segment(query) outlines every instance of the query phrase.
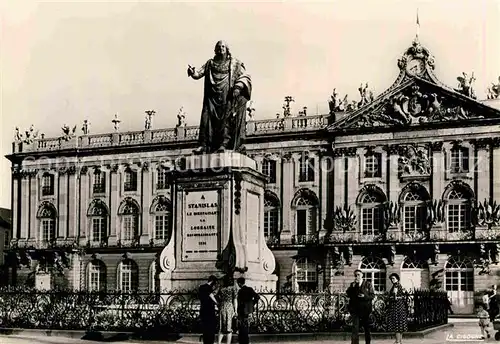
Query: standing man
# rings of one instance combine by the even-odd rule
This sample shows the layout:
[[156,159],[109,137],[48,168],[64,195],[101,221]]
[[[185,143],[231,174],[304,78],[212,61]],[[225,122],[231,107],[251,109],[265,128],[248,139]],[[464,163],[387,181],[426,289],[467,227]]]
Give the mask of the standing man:
[[254,312],[255,305],[256,305],[260,297],[252,288],[245,285],[245,278],[241,277],[237,279],[237,283],[240,289],[239,288],[237,299],[237,310],[239,330],[238,335],[238,342],[241,344],[249,344],[249,322],[248,318],[250,314]]
[[227,150],[240,150],[245,139],[246,121],[246,105],[251,97],[252,86],[251,77],[247,74],[243,63],[231,55],[229,48],[225,42],[219,40],[215,47],[215,56],[209,60],[198,70],[189,65],[187,72],[188,76],[196,80],[205,77],[203,106],[200,123],[199,140],[199,147],[193,153],[198,154],[220,152]]
[[200,317],[202,328],[203,344],[214,344],[215,339],[217,330],[217,316],[216,312],[218,308],[217,302],[214,295],[214,290],[217,283],[217,279],[214,275],[210,275],[207,282],[199,287],[200,313]]
[[370,325],[370,315],[372,311],[372,301],[374,297],[374,292],[373,287],[369,281],[364,280],[362,271],[358,269],[354,273],[355,281],[351,283],[346,293],[349,298],[349,310],[351,314],[353,325],[352,331],[351,344],[359,344],[359,329],[361,324],[363,326],[365,333],[365,343],[370,344],[371,340]]

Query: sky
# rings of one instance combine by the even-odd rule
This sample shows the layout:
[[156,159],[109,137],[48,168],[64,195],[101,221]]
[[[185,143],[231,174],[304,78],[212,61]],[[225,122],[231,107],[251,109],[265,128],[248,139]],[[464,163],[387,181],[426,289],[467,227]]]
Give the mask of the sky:
[[10,163],[4,156],[11,153],[14,130],[17,125],[23,133],[31,124],[47,137],[59,137],[64,124],[77,127],[79,135],[84,118],[90,121],[92,133],[113,132],[112,121],[116,112],[121,121],[120,131],[143,130],[145,110],[156,110],[152,128],[174,127],[179,107],[184,106],[188,126],[199,122],[204,83],[187,78],[187,65],[200,66],[212,57],[215,43],[221,39],[227,42],[233,55],[243,61],[252,78],[255,119],[274,118],[276,113],[281,112],[284,96],[293,95],[292,112],[297,112],[305,105],[311,114],[328,112],[328,100],[334,87],[341,96],[349,93],[350,99],[358,99],[358,86],[366,81],[377,96],[392,84],[398,75],[397,60],[410,45],[416,34],[416,14],[418,9],[420,42],[434,55],[436,62],[435,73],[441,81],[452,87],[459,86],[456,78],[463,72],[474,72],[476,77],[475,88],[478,98],[486,99],[486,88],[500,76],[500,0],[442,0],[438,1],[394,0],[365,0],[253,2],[207,2],[57,1],[47,2],[0,0],[0,111],[1,136],[0,145],[0,207],[10,208]]

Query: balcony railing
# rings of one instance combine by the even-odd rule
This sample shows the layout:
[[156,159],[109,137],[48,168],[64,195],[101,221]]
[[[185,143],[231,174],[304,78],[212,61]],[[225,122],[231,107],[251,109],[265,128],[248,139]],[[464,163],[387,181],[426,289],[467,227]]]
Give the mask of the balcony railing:
[[319,239],[318,234],[307,234],[305,235],[293,235],[291,239],[291,244],[294,245],[316,244],[319,243]]
[[[199,127],[194,126],[128,132],[120,133],[111,133],[76,136],[66,140],[59,138],[41,138],[35,139],[32,143],[22,142],[13,142],[13,153],[52,151],[64,149],[89,148],[95,148],[121,146],[127,146],[154,143],[164,143],[193,141],[197,139],[199,134]],[[251,121],[247,122],[247,136],[249,137],[274,133],[316,131],[325,127],[328,123],[329,115],[312,115],[314,116],[295,117],[291,117],[280,119],[270,119]]]

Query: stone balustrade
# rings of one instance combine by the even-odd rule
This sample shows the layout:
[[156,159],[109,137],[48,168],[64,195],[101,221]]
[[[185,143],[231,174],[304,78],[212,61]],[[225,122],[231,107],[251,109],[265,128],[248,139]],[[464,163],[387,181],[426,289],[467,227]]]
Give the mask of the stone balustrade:
[[[29,143],[25,142],[13,142],[13,153],[41,152],[52,151],[56,151],[68,149],[89,149],[106,147],[125,146],[129,146],[154,143],[167,143],[193,141],[197,140],[199,133],[199,126],[180,126],[182,127],[151,130],[136,131],[130,132],[120,132],[75,136],[68,138],[38,138]],[[295,132],[314,131],[327,127],[329,115],[314,115],[312,116],[292,117],[276,119],[255,120],[247,122],[247,135],[248,137],[285,132]]]

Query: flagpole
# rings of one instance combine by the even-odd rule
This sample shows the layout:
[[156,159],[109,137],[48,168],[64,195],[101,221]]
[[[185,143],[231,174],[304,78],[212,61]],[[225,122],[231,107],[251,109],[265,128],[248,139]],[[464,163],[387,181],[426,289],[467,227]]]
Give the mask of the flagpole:
[[415,38],[417,42],[419,39],[419,35],[420,25],[419,20],[418,9],[417,7],[416,20],[416,38]]

